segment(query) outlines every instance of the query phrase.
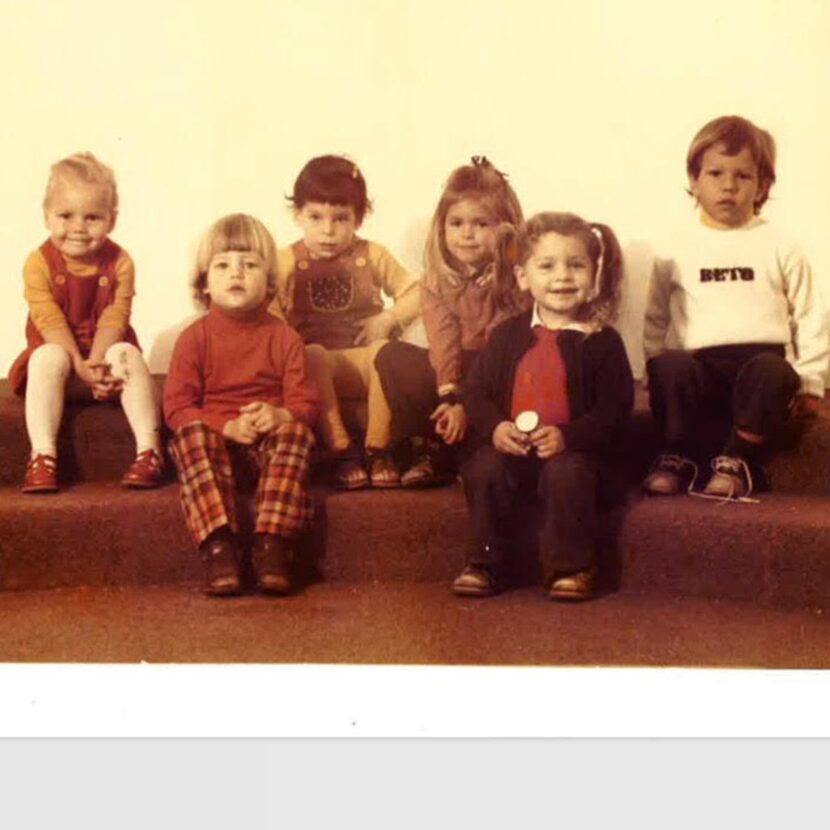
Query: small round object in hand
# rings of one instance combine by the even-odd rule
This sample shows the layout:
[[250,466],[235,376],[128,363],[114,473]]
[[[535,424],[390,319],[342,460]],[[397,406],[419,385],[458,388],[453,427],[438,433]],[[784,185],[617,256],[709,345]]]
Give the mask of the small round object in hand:
[[514,423],[517,429],[522,433],[529,434],[535,431],[538,427],[540,423],[540,419],[537,412],[530,410],[526,410],[519,413],[515,419]]

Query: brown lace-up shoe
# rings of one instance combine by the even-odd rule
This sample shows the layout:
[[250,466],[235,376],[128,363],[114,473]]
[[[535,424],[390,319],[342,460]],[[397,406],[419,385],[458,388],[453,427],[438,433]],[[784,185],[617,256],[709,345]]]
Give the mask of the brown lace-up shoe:
[[482,597],[492,596],[498,592],[498,586],[494,575],[488,566],[471,564],[466,566],[453,583],[452,590],[457,596]]
[[237,545],[233,536],[229,532],[211,536],[199,546],[205,568],[205,593],[211,596],[229,596],[238,595],[241,591],[241,586],[239,570],[239,554]]
[[290,561],[286,541],[280,537],[269,534],[259,533],[256,537],[252,553],[252,561],[257,578],[257,585],[260,591],[270,594],[285,595],[291,592],[293,586],[292,581]]
[[554,578],[549,586],[548,593],[551,599],[557,600],[578,601],[594,598],[596,590],[595,585],[597,572],[595,567],[584,570]]
[[675,454],[661,454],[654,462],[649,473],[643,481],[642,486],[643,490],[652,495],[674,495],[684,492],[688,492],[694,485],[697,474],[697,465],[689,459]]

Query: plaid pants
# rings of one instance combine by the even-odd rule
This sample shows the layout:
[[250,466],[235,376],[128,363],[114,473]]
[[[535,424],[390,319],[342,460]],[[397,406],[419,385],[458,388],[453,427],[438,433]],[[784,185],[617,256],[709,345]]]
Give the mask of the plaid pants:
[[314,439],[311,430],[301,422],[294,421],[283,425],[251,446],[227,442],[223,436],[199,422],[189,423],[177,430],[170,442],[169,449],[176,466],[181,487],[181,500],[188,529],[197,546],[214,531],[227,524],[235,534],[239,532],[236,496],[252,468],[256,485],[254,503],[255,531],[288,538],[296,536],[310,521],[313,515],[313,506],[306,487],[309,469],[309,458]]

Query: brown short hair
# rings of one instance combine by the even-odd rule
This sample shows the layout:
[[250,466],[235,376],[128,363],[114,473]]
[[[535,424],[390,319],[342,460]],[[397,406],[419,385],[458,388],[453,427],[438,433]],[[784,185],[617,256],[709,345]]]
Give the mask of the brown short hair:
[[287,197],[295,210],[299,210],[308,202],[352,206],[358,224],[362,223],[366,214],[371,211],[371,202],[368,197],[366,182],[358,166],[352,161],[342,156],[332,155],[326,155],[312,158],[302,169],[295,182],[292,195]]
[[695,179],[700,175],[703,154],[710,148],[719,143],[725,144],[726,155],[737,155],[744,147],[748,147],[758,169],[759,187],[755,205],[755,214],[759,213],[769,194],[771,188],[776,179],[775,170],[776,148],[772,135],[743,117],[731,115],[716,118],[704,125],[694,137],[687,153],[686,167],[688,176]]

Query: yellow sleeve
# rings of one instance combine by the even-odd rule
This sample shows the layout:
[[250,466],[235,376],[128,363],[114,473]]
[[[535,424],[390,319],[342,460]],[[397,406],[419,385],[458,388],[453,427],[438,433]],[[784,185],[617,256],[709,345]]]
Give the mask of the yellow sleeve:
[[54,298],[49,269],[45,259],[40,251],[36,250],[29,255],[23,267],[24,296],[28,304],[31,318],[38,331],[42,333],[48,329],[59,328],[68,328],[68,323],[64,315]]
[[289,246],[277,251],[277,288],[276,293],[269,306],[269,312],[278,318],[286,319],[293,305],[293,292],[295,259],[293,249]]
[[127,252],[122,249],[115,264],[115,275],[116,285],[113,302],[104,309],[98,321],[97,328],[109,328],[116,329],[123,335],[129,325],[131,313],[132,299],[135,294],[135,273],[133,261]]
[[369,242],[369,260],[384,292],[396,301],[390,310],[395,316],[401,328],[405,328],[420,314],[421,306],[420,280],[404,268],[389,252],[385,247],[373,242]]

